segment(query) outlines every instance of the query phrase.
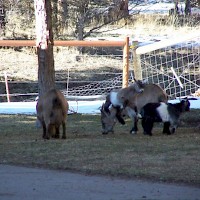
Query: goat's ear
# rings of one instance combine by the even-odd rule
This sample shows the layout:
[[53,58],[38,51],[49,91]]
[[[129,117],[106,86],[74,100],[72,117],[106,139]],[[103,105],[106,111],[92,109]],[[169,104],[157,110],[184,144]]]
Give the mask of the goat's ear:
[[100,111],[101,111],[102,116],[103,116],[106,117],[104,116],[108,117],[110,115],[105,111],[104,107],[104,103],[103,103]]
[[104,110],[104,103],[103,103],[100,110],[102,113]]
[[190,104],[188,97],[185,97],[181,99],[180,97],[180,102],[183,104],[187,105]]
[[110,113],[108,113],[105,111],[105,107],[104,102],[101,107],[101,112],[102,116],[110,117],[109,116]]
[[138,80],[134,79],[135,81],[135,85],[136,83],[139,88],[144,88],[147,83],[147,80],[143,81],[144,80]]
[[103,113],[106,113],[104,108],[105,104],[103,103],[100,110],[102,114]]
[[186,96],[185,103],[188,105],[190,105],[190,102],[188,98]]
[[184,98],[184,99],[187,104],[189,101],[187,97]]
[[136,81],[133,83],[133,86],[136,92],[140,93],[144,91],[143,87],[144,89],[144,86],[140,80]]
[[188,97],[183,97],[185,98],[180,98],[180,100],[188,101],[189,100]]
[[180,99],[180,102],[183,106],[186,102],[186,100],[184,99]]
[[186,97],[182,99],[179,100],[181,100],[181,104],[185,106],[191,105],[190,104],[189,99]]
[[136,77],[133,78],[136,83],[138,81],[134,78]]

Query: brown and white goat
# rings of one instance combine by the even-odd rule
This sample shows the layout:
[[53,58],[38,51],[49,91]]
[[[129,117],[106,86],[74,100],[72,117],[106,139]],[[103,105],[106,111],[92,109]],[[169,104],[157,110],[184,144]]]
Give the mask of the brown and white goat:
[[[63,94],[58,90],[56,89],[51,89],[42,96],[39,99],[36,106],[37,116],[37,118],[41,124],[43,128],[43,137],[44,139],[48,139],[51,137],[59,138],[59,130],[61,123],[62,125],[63,131],[62,138],[66,140],[66,122],[67,114],[69,106],[67,101]],[[55,134],[53,136],[53,134],[54,129],[55,130]]]
[[[117,119],[121,124],[125,124],[124,119],[123,121],[122,115],[127,115],[132,119],[133,125],[133,126],[130,132],[131,134],[137,133],[138,129],[137,126],[138,116],[137,116],[143,106],[151,102],[167,102],[168,98],[167,94],[165,93],[161,87],[155,84],[152,84],[144,83],[141,81],[135,81],[132,85],[127,88],[122,89],[117,92],[115,91],[111,91],[111,93],[107,96],[105,104],[102,105],[101,112],[102,134],[106,134],[109,132],[113,132],[113,129]],[[110,109],[110,105],[112,105],[111,107]]]

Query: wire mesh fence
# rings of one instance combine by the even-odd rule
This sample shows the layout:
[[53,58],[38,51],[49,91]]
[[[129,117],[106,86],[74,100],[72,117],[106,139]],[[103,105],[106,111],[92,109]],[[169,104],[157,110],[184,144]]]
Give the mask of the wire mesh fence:
[[[146,52],[142,53],[140,51],[142,49],[139,49],[140,54],[141,66],[143,79],[148,79],[149,82],[152,82],[160,85],[164,88],[171,99],[184,96],[188,96],[197,93],[200,87],[200,35],[198,36],[191,37],[184,40],[184,37],[181,41],[179,40],[170,40],[156,44],[150,45],[150,49],[148,53],[148,47],[146,47]],[[160,46],[162,48],[156,48]]]

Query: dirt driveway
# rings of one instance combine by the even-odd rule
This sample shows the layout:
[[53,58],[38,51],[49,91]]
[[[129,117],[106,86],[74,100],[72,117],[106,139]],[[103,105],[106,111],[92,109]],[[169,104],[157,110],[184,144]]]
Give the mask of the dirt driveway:
[[147,200],[200,200],[200,188],[156,183],[147,182],[135,180],[127,180],[115,178],[82,175],[63,171],[59,171],[39,169],[4,165],[0,165],[0,199],[5,200],[77,200]]

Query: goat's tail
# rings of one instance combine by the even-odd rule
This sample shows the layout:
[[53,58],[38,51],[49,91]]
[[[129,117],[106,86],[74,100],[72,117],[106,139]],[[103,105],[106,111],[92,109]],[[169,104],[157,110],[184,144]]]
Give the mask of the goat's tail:
[[54,97],[52,100],[52,106],[53,108],[60,107],[61,107],[62,103],[60,99],[58,97]]

